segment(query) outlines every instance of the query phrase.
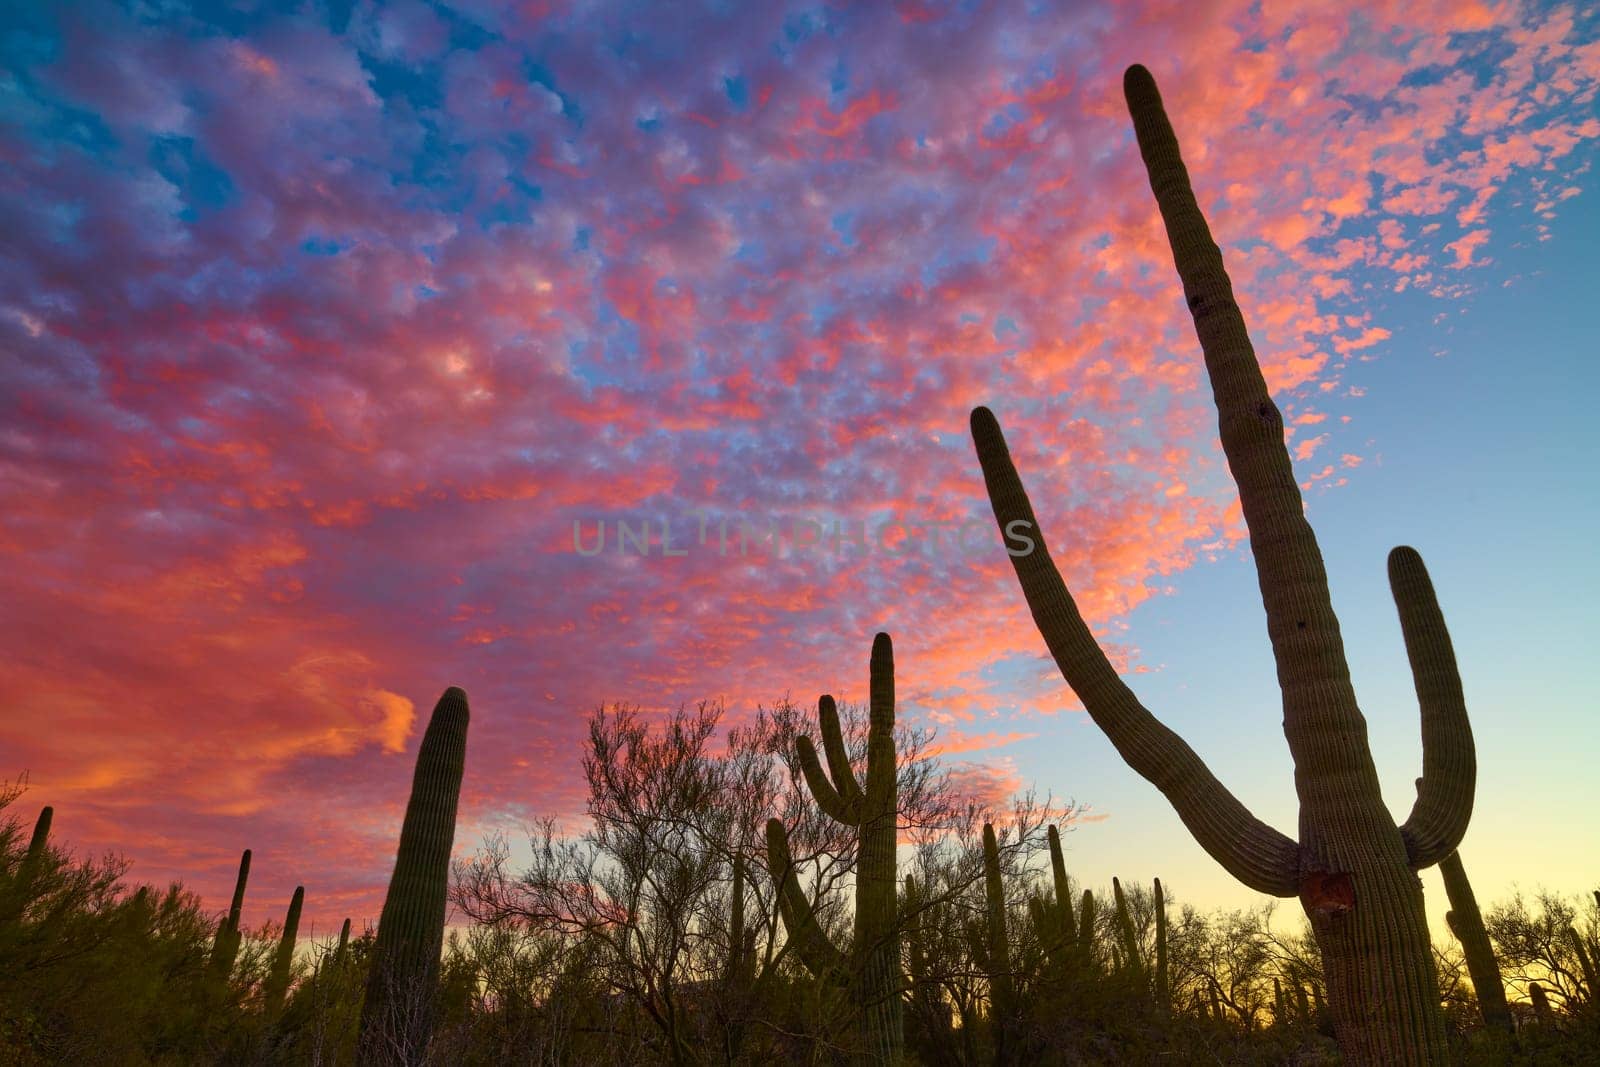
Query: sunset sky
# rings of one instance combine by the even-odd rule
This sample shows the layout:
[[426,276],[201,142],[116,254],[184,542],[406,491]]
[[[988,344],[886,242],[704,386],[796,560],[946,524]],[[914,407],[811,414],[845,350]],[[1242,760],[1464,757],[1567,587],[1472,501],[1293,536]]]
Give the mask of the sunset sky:
[[[1297,806],[1264,618],[1202,364],[1120,95],[1123,67],[1141,61],[1156,75],[1287,423],[1390,808],[1404,816],[1421,766],[1418,713],[1383,566],[1390,546],[1413,544],[1429,563],[1460,659],[1480,762],[1477,809],[1461,852],[1482,901],[1541,884],[1572,893],[1597,884],[1595,658],[1600,530],[1600,318],[1600,8],[1522,3],[1044,2],[938,4],[222,3],[4,4],[0,38],[0,779],[29,778],[22,814],[53,803],[60,841],[127,855],[137,880],[181,879],[222,908],[241,848],[256,850],[246,922],[278,917],[299,883],[316,933],[377,918],[424,717],[446,685],[466,687],[473,705],[457,852],[539,815],[582,812],[577,742],[596,704],[726,700],[734,719],[782,697],[864,699],[872,633],[894,634],[902,721],[933,726],[968,787],[998,799],[1028,785],[1093,806],[1069,842],[1069,868],[1089,885],[1158,876],[1180,900],[1208,907],[1257,901],[1202,852],[1155,789],[1123,766],[1048,661],[999,543],[966,427],[972,405],[995,408],[1079,604],[1139,693],[1258,815],[1293,834]],[[737,547],[739,525],[867,523],[873,546]],[[881,527],[971,521],[970,533],[903,544]],[[652,524],[652,555],[616,551],[617,520]],[[1426,872],[1430,912],[1442,916],[1442,887]]]

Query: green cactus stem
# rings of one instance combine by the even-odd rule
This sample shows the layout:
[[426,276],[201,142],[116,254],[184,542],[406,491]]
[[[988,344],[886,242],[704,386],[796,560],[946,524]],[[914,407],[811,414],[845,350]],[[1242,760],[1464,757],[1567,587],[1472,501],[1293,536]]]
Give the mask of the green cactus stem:
[[1157,1006],[1166,1011],[1171,1005],[1167,938],[1168,930],[1164,893],[1160,879],[1156,877],[1153,881],[1153,903],[1155,914],[1155,938],[1156,970],[1154,980],[1154,994]]
[[1162,791],[1199,844],[1242,883],[1263,893],[1301,899],[1320,949],[1335,1032],[1347,1064],[1405,1065],[1443,1062],[1449,1054],[1418,872],[1453,852],[1470,820],[1476,775],[1474,746],[1451,644],[1426,570],[1415,550],[1399,547],[1389,557],[1389,574],[1421,707],[1424,788],[1402,826],[1387,814],[1328,589],[1327,575],[1285,444],[1283,418],[1268,392],[1221,256],[1196,200],[1154,80],[1142,66],[1133,66],[1124,75],[1125,98],[1200,343],[1218,411],[1220,436],[1248,528],[1283,699],[1283,723],[1300,803],[1298,841],[1252,815],[1185,742],[1145,709],[1098,647],[1054,564],[995,417],[986,407],[973,411],[972,431],[997,523],[1010,546],[1026,540],[1030,550],[1010,557],[1033,617],[1067,682],[1130,767]]
[[732,864],[732,882],[728,934],[729,961],[724,980],[731,986],[747,986],[755,980],[756,963],[754,945],[755,930],[747,929],[745,914],[745,861],[742,854],[736,854]]
[[1453,851],[1438,864],[1443,879],[1450,908],[1446,918],[1448,926],[1461,945],[1485,1026],[1490,1032],[1513,1033],[1514,1025],[1505,993],[1502,976],[1474,894],[1458,851]]
[[928,948],[928,932],[939,930],[943,910],[943,904],[926,902],[913,876],[907,875],[904,880],[904,892],[902,904],[903,930],[907,948],[907,958],[913,1005],[936,1040],[948,1044],[954,1036],[950,1009],[942,998],[938,981],[932,976],[930,966],[933,955]]
[[281,1011],[292,974],[298,928],[304,903],[304,886],[298,886],[294,891],[285,920],[283,931],[264,988],[264,1003],[268,1016],[275,1016]]
[[1118,879],[1114,877],[1112,881],[1114,900],[1114,913],[1117,936],[1118,953],[1132,980],[1137,983],[1143,982],[1143,965],[1136,931],[1126,897]]
[[1584,940],[1575,927],[1569,925],[1564,932],[1568,942],[1578,959],[1582,977],[1583,995],[1586,1002],[1594,1003],[1600,995],[1600,984],[1597,980],[1596,962],[1585,944]]
[[0,922],[16,922],[20,920],[30,902],[40,867],[43,863],[49,835],[53,821],[53,806],[44,806],[37,818],[26,849],[16,871],[15,877],[5,896],[0,902]]
[[36,820],[23,861],[24,866],[37,865],[40,861],[48,840],[53,821],[53,806],[46,805],[42,808]]
[[1069,879],[1066,870],[1058,827],[1053,824],[1046,831],[1051,861],[1056,917],[1053,944],[1054,954],[1065,954],[1071,952],[1078,940],[1075,924]]
[[904,1031],[895,850],[898,825],[898,786],[894,735],[894,667],[890,635],[881,632],[874,638],[869,667],[869,730],[865,785],[858,782],[845,748],[835,701],[825,694],[819,701],[819,716],[827,770],[823,768],[811,739],[803,736],[795,741],[802,773],[820,809],[838,823],[857,828],[856,904],[853,946],[847,954],[826,939],[796,878],[783,824],[774,818],[767,825],[768,865],[779,892],[780,913],[798,956],[818,979],[847,976],[862,1014],[863,1060],[867,1063],[897,1065],[904,1061]]
[[1273,981],[1274,997],[1274,1024],[1281,1026],[1286,1022],[1287,1002],[1279,978],[1274,977]]
[[356,1061],[362,1067],[422,1063],[431,1038],[444,933],[452,851],[470,714],[466,692],[451,686],[438,700],[420,745],[394,867],[378,925],[360,1023]]
[[1097,958],[1095,935],[1095,927],[1097,907],[1091,890],[1085,889],[1082,893],[1078,915],[1079,923],[1076,946],[1081,957],[1088,966],[1097,966]]
[[984,823],[982,844],[985,879],[985,956],[983,962],[989,987],[992,1012],[996,1065],[1010,1064],[1015,1053],[1012,1033],[1017,1015],[1016,992],[1009,949],[1006,900],[997,839],[992,824]]
[[349,937],[351,930],[351,919],[347,917],[343,921],[334,957],[335,966],[343,966],[347,960]]
[[231,973],[241,941],[240,927],[243,901],[249,874],[252,852],[247,848],[242,854],[229,910],[225,918],[220,921],[214,939],[209,964],[210,973],[219,981],[225,981]]
[[1530,999],[1534,1010],[1535,1020],[1541,1027],[1548,1027],[1552,1019],[1551,1007],[1546,993],[1542,985],[1537,980],[1529,983],[1528,990]]

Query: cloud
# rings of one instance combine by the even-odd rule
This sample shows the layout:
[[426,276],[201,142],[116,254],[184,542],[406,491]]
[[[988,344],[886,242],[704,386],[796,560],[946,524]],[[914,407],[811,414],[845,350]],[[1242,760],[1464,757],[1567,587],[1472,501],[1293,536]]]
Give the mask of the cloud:
[[[1,44],[11,76],[0,131],[10,183],[0,203],[0,575],[4,750],[84,847],[122,847],[146,878],[184,877],[214,901],[227,892],[239,848],[256,848],[265,901],[305,882],[316,921],[377,914],[418,740],[417,717],[449,683],[468,687],[474,707],[460,841],[530,812],[582,809],[575,744],[597,703],[726,697],[737,716],[784,693],[861,692],[871,632],[895,632],[907,720],[943,725],[948,754],[985,757],[962,774],[987,797],[1016,787],[1016,771],[991,753],[1075,702],[1046,663],[992,528],[964,425],[975,403],[1000,412],[1063,571],[1120,667],[1141,666],[1110,626],[1199,558],[1243,537],[1196,345],[1120,100],[1120,65],[1152,57],[1271,383],[1297,425],[1333,427],[1294,444],[1302,462],[1326,444],[1350,471],[1367,445],[1344,427],[1346,357],[1380,354],[1394,324],[1355,314],[1369,284],[1434,292],[1433,262],[1479,272],[1489,237],[1544,224],[1589,180],[1575,157],[1596,139],[1600,51],[1568,13],[1506,5],[1475,12],[1481,32],[1459,35],[1459,5],[1103,5],[744,7],[711,18],[671,8],[624,17],[584,5],[357,4],[346,24],[261,7],[221,22],[102,3],[53,7]],[[919,527],[907,550],[722,551],[717,531],[778,519]],[[572,528],[651,522],[651,555],[573,552]]]

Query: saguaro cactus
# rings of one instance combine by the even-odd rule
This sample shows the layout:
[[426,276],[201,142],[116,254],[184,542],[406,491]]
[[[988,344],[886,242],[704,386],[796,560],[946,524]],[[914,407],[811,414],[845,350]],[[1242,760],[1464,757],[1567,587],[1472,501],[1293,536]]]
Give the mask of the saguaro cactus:
[[1258,820],[1223,786],[1188,745],[1144,708],[1097,646],[1050,556],[996,419],[985,407],[973,411],[972,431],[996,519],[1011,545],[1020,530],[1036,547],[1010,557],[1037,625],[1068,683],[1128,764],[1165,794],[1200,845],[1241,882],[1265,894],[1300,897],[1321,948],[1335,1030],[1348,1063],[1440,1063],[1448,1052],[1417,870],[1437,863],[1454,849],[1469,823],[1475,783],[1475,754],[1453,652],[1426,570],[1415,550],[1400,547],[1389,555],[1389,575],[1422,709],[1423,787],[1406,822],[1397,828],[1387,813],[1353,689],[1317,540],[1308,523],[1285,443],[1282,417],[1267,390],[1220,254],[1196,202],[1155,82],[1142,66],[1125,74],[1125,95],[1204,355],[1219,415],[1220,435],[1249,531],[1283,698],[1283,725],[1294,764],[1300,811],[1298,842]]
[[268,1016],[276,1016],[282,1007],[291,976],[298,929],[304,901],[304,886],[295,888],[287,913],[283,930],[264,989],[264,1001]]
[[15,877],[4,898],[0,900],[0,921],[13,922],[19,920],[29,904],[33,891],[33,885],[44,856],[53,819],[53,806],[44,806],[38,816],[26,850],[16,872]]
[[1164,893],[1160,879],[1156,877],[1153,881],[1153,903],[1155,914],[1155,969],[1153,994],[1159,1008],[1166,1010],[1170,1007],[1171,997],[1168,962],[1167,920]]
[[453,686],[439,698],[421,742],[392,877],[380,917],[362,1012],[356,1061],[366,1067],[421,1063],[431,1036],[444,933],[451,854],[470,714],[466,692]]
[[1112,878],[1116,935],[1115,944],[1132,981],[1137,985],[1143,985],[1145,976],[1138,936],[1126,896],[1117,877]]
[[894,680],[892,643],[888,633],[876,634],[870,658],[868,753],[865,785],[859,783],[850,765],[833,697],[825,695],[819,701],[819,714],[827,771],[823,769],[809,736],[797,738],[796,747],[804,778],[819,807],[831,818],[858,831],[854,944],[848,955],[826,939],[795,876],[783,823],[773,818],[767,824],[768,861],[785,926],[800,958],[817,977],[850,981],[863,1015],[864,1058],[871,1063],[900,1064],[905,1056],[897,905],[896,850],[898,790],[894,736]]
[[983,830],[983,856],[985,876],[985,920],[982,939],[977,944],[982,950],[979,962],[989,985],[995,1064],[1000,1067],[1011,1063],[1016,1055],[1012,1034],[1017,1016],[1016,990],[1009,946],[1006,899],[997,839],[992,824],[985,823]]
[[249,874],[252,855],[251,850],[247,849],[242,852],[236,883],[227,917],[220,922],[214,940],[210,963],[211,972],[218,980],[226,980],[232,970],[241,940],[240,926],[243,901]]

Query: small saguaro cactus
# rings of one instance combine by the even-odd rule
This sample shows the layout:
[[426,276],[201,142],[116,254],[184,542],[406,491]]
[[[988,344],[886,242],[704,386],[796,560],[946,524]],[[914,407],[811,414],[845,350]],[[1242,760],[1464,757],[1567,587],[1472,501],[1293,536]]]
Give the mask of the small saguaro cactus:
[[1165,899],[1160,879],[1153,879],[1153,904],[1155,915],[1155,969],[1153,993],[1158,1007],[1164,1010],[1170,1008],[1171,996],[1169,973],[1167,936],[1168,932]]
[[5,900],[0,900],[0,921],[14,922],[20,919],[30,901],[33,891],[33,885],[43,860],[53,820],[53,807],[47,805],[42,808],[37,818],[27,847]]
[[293,893],[284,924],[283,931],[264,988],[264,1004],[268,1016],[276,1016],[282,1008],[292,974],[294,955],[299,924],[303,908],[305,891],[303,886],[298,886]]
[[1053,823],[1047,829],[1047,840],[1051,860],[1053,887],[1055,900],[1055,931],[1053,951],[1069,953],[1077,943],[1077,933],[1074,920],[1070,883],[1066,869],[1058,827]]
[[732,864],[732,882],[728,931],[728,946],[729,958],[724,980],[729,985],[748,985],[754,981],[756,968],[755,931],[747,928],[745,913],[745,859],[741,852],[735,855]]
[[[1440,860],[1438,865],[1450,907],[1445,917],[1447,926],[1462,946],[1466,964],[1486,1030],[1510,1035],[1514,1030],[1514,1023],[1505,993],[1501,971],[1458,850]],[[1419,778],[1416,783],[1419,792],[1423,784]]]
[[470,714],[466,692],[452,686],[439,698],[421,742],[392,875],[378,925],[361,1017],[356,1060],[363,1067],[421,1063],[431,1037],[447,909],[450,865]]
[[1097,907],[1091,890],[1085,889],[1082,893],[1078,915],[1079,925],[1076,945],[1079,956],[1088,967],[1098,967],[1098,958],[1095,937],[1095,930]]
[[1581,995],[1584,1002],[1591,1005],[1600,1003],[1600,975],[1597,971],[1596,961],[1585,942],[1583,937],[1575,926],[1568,925],[1564,933],[1568,944],[1578,959],[1582,983]]
[[979,962],[989,986],[994,1047],[996,1065],[1010,1064],[1016,1053],[1012,1036],[1018,1008],[1008,935],[1006,897],[997,839],[992,824],[985,823],[983,830],[982,846],[985,877],[985,920]]
[[1154,80],[1142,66],[1127,70],[1123,85],[1139,145],[1196,328],[1218,411],[1221,440],[1250,535],[1283,701],[1283,719],[1300,805],[1298,841],[1252,815],[1185,742],[1146,710],[1101,652],[1050,556],[1043,535],[994,415],[981,406],[972,413],[972,432],[996,520],[1009,545],[1028,542],[1028,551],[1009,556],[1036,623],[1069,685],[1127,763],[1164,793],[1199,844],[1242,883],[1265,894],[1300,898],[1321,951],[1335,1032],[1347,1063],[1397,1065],[1441,1062],[1449,1055],[1418,871],[1439,862],[1457,846],[1470,820],[1476,776],[1474,747],[1451,644],[1426,569],[1415,550],[1397,547],[1387,565],[1421,707],[1424,785],[1407,820],[1397,827],[1385,807],[1328,589],[1327,575],[1285,447],[1283,418],[1266,387],[1219,251],[1199,208]]
[[242,854],[228,914],[219,924],[214,938],[210,964],[211,973],[219,980],[226,980],[231,973],[241,941],[240,927],[243,901],[249,874],[252,855],[251,850],[245,849]]
[[898,1065],[905,1059],[896,867],[898,787],[894,734],[894,674],[892,641],[887,633],[875,635],[869,665],[869,725],[865,784],[858,782],[845,747],[835,701],[825,694],[819,701],[819,716],[827,771],[823,769],[810,737],[797,737],[796,748],[805,782],[822,811],[840,824],[857,828],[856,904],[853,946],[848,954],[827,940],[796,877],[783,824],[775,818],[767,823],[768,861],[785,927],[800,959],[818,978],[849,983],[862,1016],[863,1058],[869,1063]]
[[1118,879],[1113,877],[1114,914],[1118,954],[1127,970],[1129,978],[1136,984],[1143,984],[1144,970],[1138,936],[1126,897]]
[[1541,1027],[1548,1026],[1552,1018],[1551,1008],[1547,994],[1542,985],[1536,981],[1531,981],[1527,987],[1534,1012],[1535,1020]]

